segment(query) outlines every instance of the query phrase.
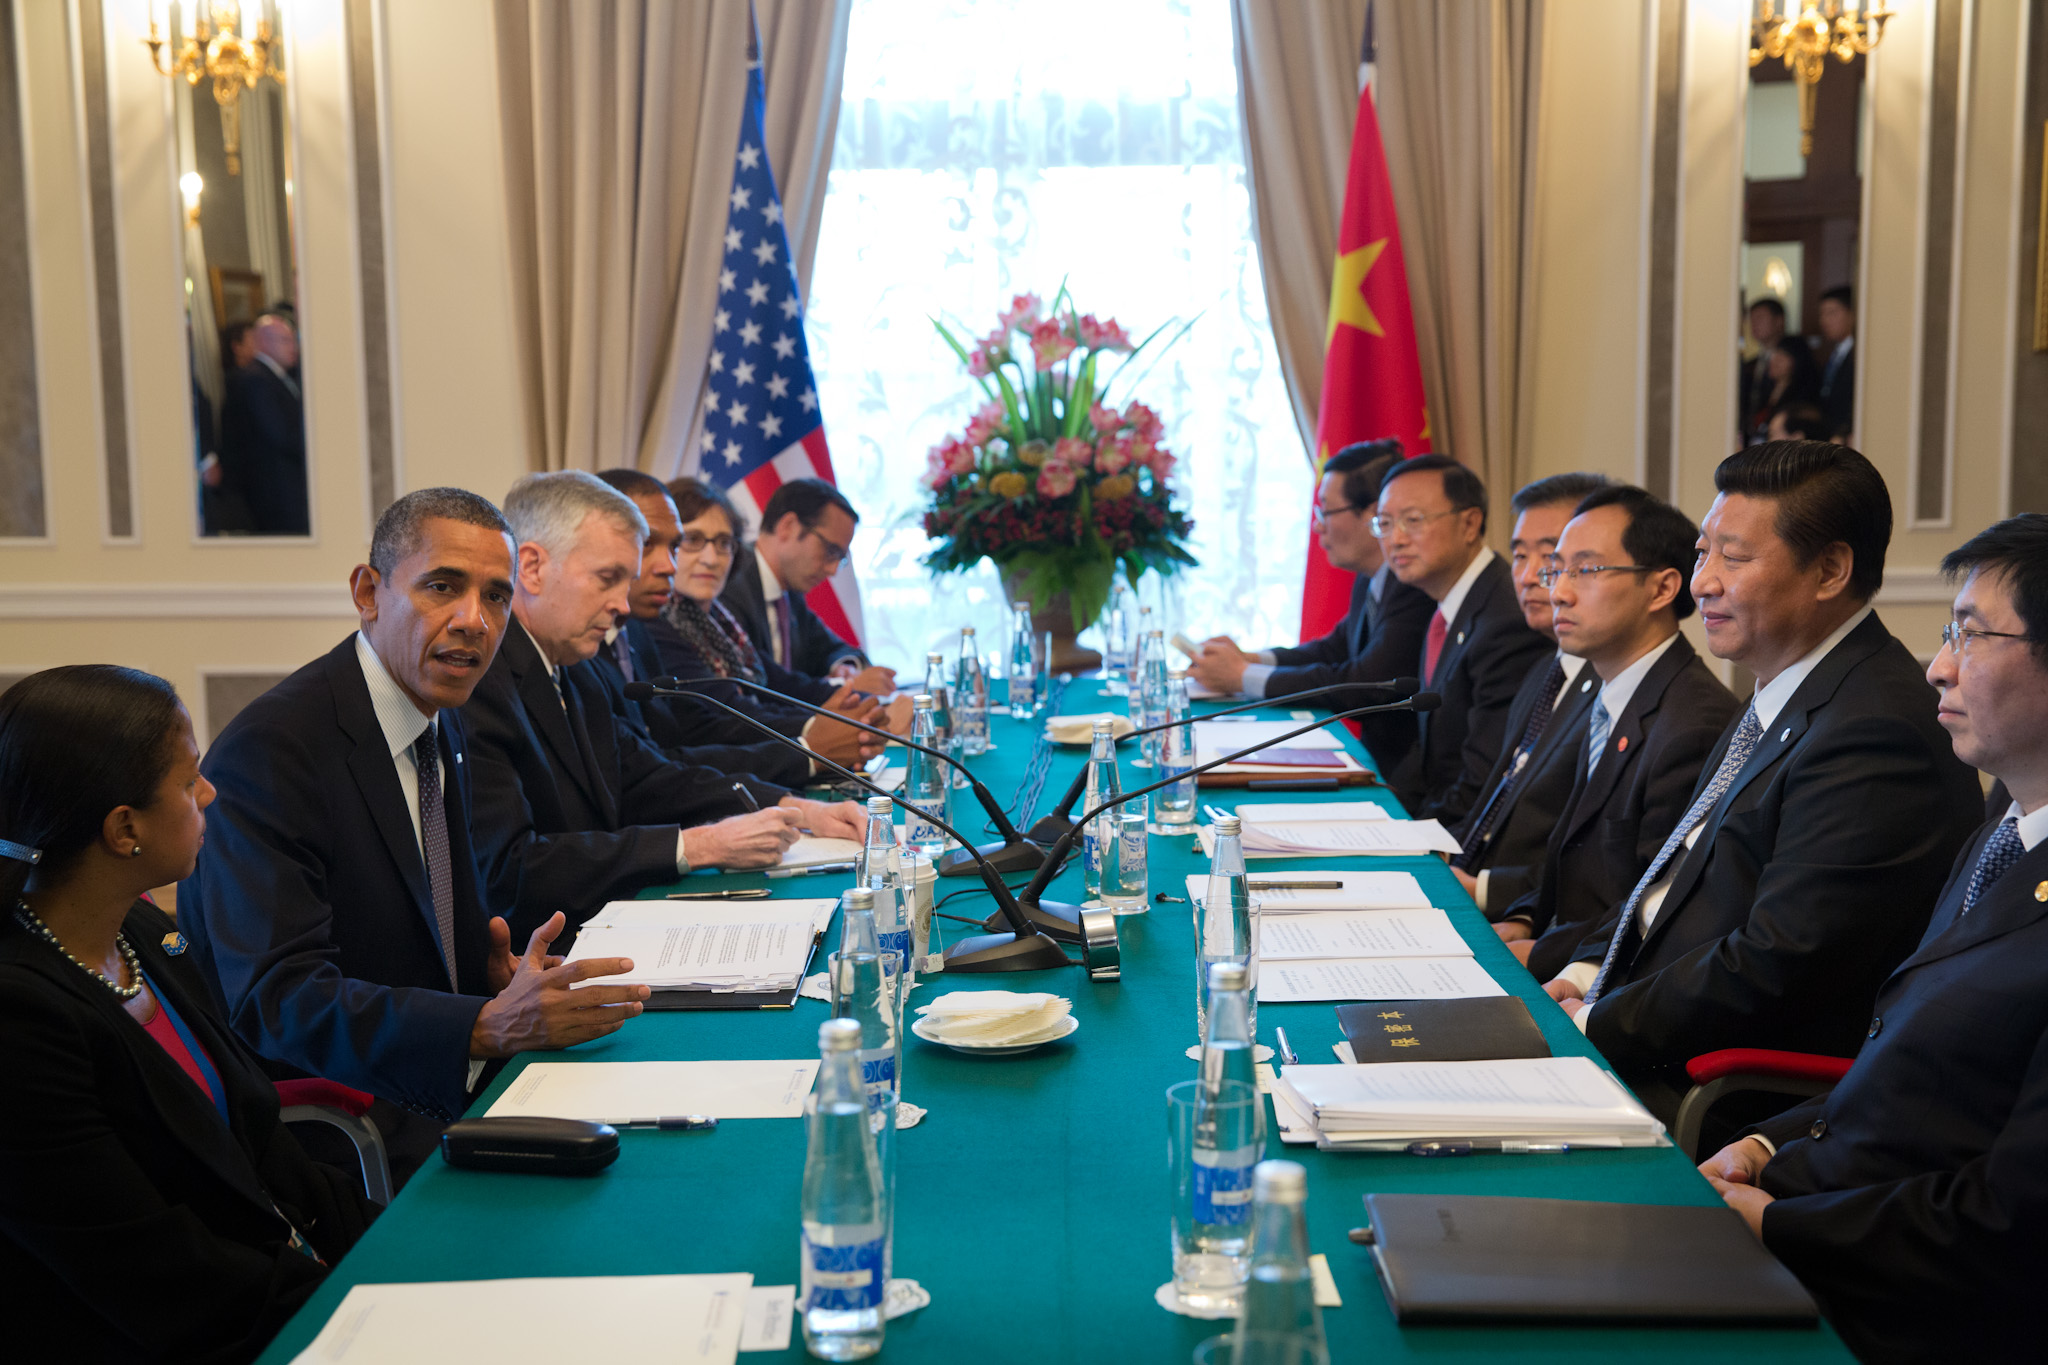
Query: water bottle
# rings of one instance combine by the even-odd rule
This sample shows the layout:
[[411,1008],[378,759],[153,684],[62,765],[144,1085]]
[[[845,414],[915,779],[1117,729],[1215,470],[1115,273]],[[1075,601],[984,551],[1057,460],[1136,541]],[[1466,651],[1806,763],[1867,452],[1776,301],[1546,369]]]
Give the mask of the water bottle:
[[872,888],[856,887],[846,892],[839,952],[832,959],[832,996],[836,1016],[856,1019],[862,1027],[861,1074],[870,1110],[876,1110],[898,1093],[898,1058],[900,1054],[896,992],[897,975],[892,969],[889,950],[883,947],[876,911],[877,898],[885,893]]
[[1267,1160],[1254,1166],[1251,1259],[1242,1308],[1233,1335],[1233,1360],[1247,1362],[1266,1358],[1295,1360],[1316,1358],[1326,1347],[1320,1312],[1315,1300],[1305,1226],[1305,1169],[1295,1161]]
[[[950,791],[945,765],[929,754],[912,747],[909,752],[904,794],[909,805],[929,811],[950,823],[946,808]],[[939,825],[912,810],[906,813],[905,845],[935,860],[946,850],[948,837]],[[917,693],[913,699],[913,719],[910,739],[913,743],[937,748],[935,703],[929,694]]]
[[1210,1254],[1241,1257],[1249,1243],[1253,1169],[1264,1153],[1263,1103],[1252,1107],[1247,1118],[1230,1122],[1215,1107],[1229,1091],[1224,1082],[1239,1081],[1256,1090],[1256,1074],[1248,1015],[1250,994],[1245,966],[1236,962],[1219,962],[1209,967],[1207,979],[1210,1001],[1200,1063],[1199,1088],[1194,1123],[1194,1223]]
[[1033,648],[1033,630],[1028,603],[1017,603],[1012,610],[1012,628],[1009,667],[1009,682],[1011,713],[1021,719],[1033,719],[1037,714],[1040,688]]
[[[1083,811],[1091,811],[1098,805],[1121,795],[1113,722],[1107,718],[1093,721],[1091,744],[1083,802]],[[1087,901],[1099,901],[1102,891],[1102,864],[1108,841],[1116,837],[1114,826],[1105,813],[1090,818],[1083,832],[1084,885]]]
[[874,1356],[883,1344],[890,1216],[886,1183],[860,1077],[861,1024],[851,1019],[831,1019],[820,1026],[821,1071],[807,1109],[807,1150],[801,1197],[800,1308],[805,1348],[816,1357],[840,1362]]
[[956,722],[965,756],[985,754],[989,746],[989,693],[988,680],[981,661],[975,629],[969,626],[962,628],[956,680],[955,702]]
[[882,882],[895,866],[897,849],[893,821],[893,804],[887,797],[871,796],[867,802],[868,823],[864,844],[856,864],[855,881],[857,886],[870,887]]
[[[900,1039],[903,1011],[911,984],[914,965],[912,958],[912,920],[911,891],[902,885],[900,874],[893,873],[883,877],[882,884],[868,889],[872,896],[876,941],[882,955],[885,974],[889,977],[896,1015],[897,1034]],[[900,1094],[900,1064],[896,1076],[896,1088]]]
[[[1136,676],[1132,691],[1131,715],[1135,726],[1142,729],[1161,724],[1166,720],[1168,673],[1165,638],[1162,631],[1154,629],[1147,632],[1141,639]],[[1148,767],[1157,766],[1162,748],[1163,732],[1141,737],[1141,762]]]
[[1198,936],[1199,954],[1197,990],[1199,1019],[1206,1008],[1206,986],[1210,965],[1220,962],[1240,962],[1246,964],[1249,990],[1247,1017],[1250,1034],[1256,1034],[1257,924],[1249,888],[1241,837],[1241,822],[1236,815],[1222,815],[1214,820],[1215,846],[1202,907]]
[[[963,740],[959,724],[958,697],[948,681],[943,653],[933,652],[927,654],[926,694],[932,697],[934,706],[934,739],[931,745],[957,761],[963,756]],[[949,787],[965,787],[967,783],[965,774],[947,765],[941,765],[947,777]]]
[[1102,668],[1105,692],[1111,695],[1127,694],[1127,680],[1130,667],[1135,620],[1131,607],[1131,593],[1122,583],[1114,585],[1104,620],[1105,647]]
[[[1172,726],[1160,734],[1160,777],[1167,777],[1185,774],[1196,764],[1190,720],[1190,707],[1184,669],[1169,672],[1164,698],[1165,714],[1159,718]],[[1161,789],[1152,796],[1155,823],[1165,826],[1185,826],[1193,823],[1195,816],[1197,778],[1184,776],[1171,785]]]

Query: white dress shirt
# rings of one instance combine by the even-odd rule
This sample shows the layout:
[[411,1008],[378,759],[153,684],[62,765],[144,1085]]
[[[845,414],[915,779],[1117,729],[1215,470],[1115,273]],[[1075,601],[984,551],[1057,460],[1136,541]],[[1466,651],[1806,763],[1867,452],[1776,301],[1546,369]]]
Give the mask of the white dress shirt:
[[[1473,559],[1443,598],[1438,602],[1438,613],[1448,627],[1455,622],[1459,609],[1478,577],[1497,557],[1490,547],[1482,546],[1478,555]],[[1453,642],[1447,640],[1446,649]]]
[[1671,648],[1679,636],[1675,633],[1654,646],[1610,680],[1603,682],[1597,699],[1607,712],[1610,728],[1617,723],[1649,671]]

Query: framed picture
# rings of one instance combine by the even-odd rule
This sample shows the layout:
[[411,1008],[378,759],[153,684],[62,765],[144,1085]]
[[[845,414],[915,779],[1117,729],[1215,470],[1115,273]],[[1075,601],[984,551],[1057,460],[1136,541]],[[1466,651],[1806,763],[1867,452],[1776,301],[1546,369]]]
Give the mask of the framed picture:
[[254,322],[264,311],[266,300],[263,275],[259,272],[240,268],[215,266],[210,268],[216,326],[225,327],[238,322]]

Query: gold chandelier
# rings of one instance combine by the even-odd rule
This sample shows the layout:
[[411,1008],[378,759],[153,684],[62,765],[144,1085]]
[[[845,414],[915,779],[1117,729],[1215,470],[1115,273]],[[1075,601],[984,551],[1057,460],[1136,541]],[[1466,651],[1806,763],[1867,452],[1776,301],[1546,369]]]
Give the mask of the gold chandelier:
[[1767,58],[1780,59],[1794,77],[1798,92],[1802,157],[1811,154],[1818,84],[1825,70],[1825,58],[1831,53],[1844,64],[1878,47],[1884,25],[1894,14],[1882,0],[1806,0],[1801,8],[1801,0],[1757,0],[1748,60],[1752,68]]
[[168,40],[158,28],[162,0],[153,0],[148,37],[143,40],[159,73],[196,87],[202,79],[212,79],[214,99],[219,106],[227,171],[232,175],[240,175],[240,97],[244,90],[253,90],[266,75],[282,87],[286,76],[273,62],[277,44],[266,21],[260,18],[260,0],[252,0],[247,19],[233,0],[213,0],[209,17],[195,17],[191,29],[166,68],[163,51]]

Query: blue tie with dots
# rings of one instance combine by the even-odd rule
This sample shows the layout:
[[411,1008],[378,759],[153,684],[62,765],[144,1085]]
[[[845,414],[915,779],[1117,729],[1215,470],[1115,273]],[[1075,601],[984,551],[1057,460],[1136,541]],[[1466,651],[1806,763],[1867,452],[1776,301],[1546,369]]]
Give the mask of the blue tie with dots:
[[2016,817],[2007,816],[1984,845],[1967,888],[1961,912],[1965,916],[1976,905],[1984,892],[2001,878],[2026,852],[2018,831]]
[[452,883],[452,862],[437,742],[437,724],[433,724],[415,741],[413,752],[417,764],[421,838],[437,933],[452,989],[458,989],[453,942],[454,905]]
[[1603,755],[1611,725],[1610,717],[1603,700],[1596,698],[1589,719],[1587,762],[1587,771],[1590,776],[1597,767]]

